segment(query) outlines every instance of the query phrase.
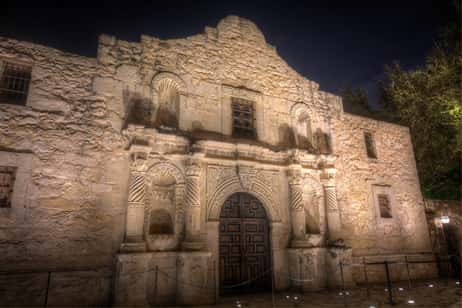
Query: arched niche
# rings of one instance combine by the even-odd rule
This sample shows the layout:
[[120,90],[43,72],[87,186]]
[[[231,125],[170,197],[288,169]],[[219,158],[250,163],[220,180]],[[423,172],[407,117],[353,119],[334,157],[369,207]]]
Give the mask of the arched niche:
[[153,93],[154,111],[152,116],[152,120],[155,127],[178,128],[179,124],[180,109],[180,105],[183,95],[186,91],[185,85],[181,78],[174,74],[167,72],[162,72],[156,75],[155,75],[152,81]]
[[174,234],[174,227],[172,218],[170,214],[167,210],[163,209],[157,209],[155,210],[151,210],[149,226],[149,235],[170,234]]
[[303,103],[297,103],[292,106],[290,115],[291,119],[291,125],[293,132],[295,141],[298,148],[306,149],[311,150],[313,147],[312,119],[310,113],[310,111],[307,105]]
[[184,193],[184,176],[180,169],[171,162],[163,161],[154,164],[146,171],[148,195],[146,207],[145,235],[149,251],[162,251],[175,250],[183,236],[184,231],[183,221]]
[[304,208],[305,222],[306,234],[325,234],[325,215],[324,196],[322,184],[317,180],[310,176],[306,176],[303,180],[303,192]]

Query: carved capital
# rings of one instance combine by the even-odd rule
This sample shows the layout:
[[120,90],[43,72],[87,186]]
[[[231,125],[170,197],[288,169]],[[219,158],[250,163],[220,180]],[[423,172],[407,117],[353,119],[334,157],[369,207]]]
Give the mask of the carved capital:
[[186,168],[186,172],[185,172],[187,177],[199,177],[201,174],[202,169],[200,163],[195,161],[190,160],[190,161],[187,162]]
[[301,170],[297,169],[288,169],[287,172],[288,182],[290,186],[297,185],[301,185],[303,180]]

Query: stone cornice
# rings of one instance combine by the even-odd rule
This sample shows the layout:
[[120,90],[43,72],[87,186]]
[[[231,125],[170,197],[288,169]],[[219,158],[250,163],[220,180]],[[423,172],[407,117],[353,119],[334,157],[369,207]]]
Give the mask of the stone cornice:
[[188,137],[180,135],[167,133],[162,133],[155,129],[131,125],[123,132],[129,139],[128,151],[132,152],[136,152],[140,151],[148,154],[170,154],[191,155],[200,156],[204,158],[211,158],[232,161],[238,160],[254,162],[284,167],[291,165],[298,165],[306,169],[325,170],[335,169],[336,155],[313,154],[301,149],[293,149],[276,151],[262,145],[233,142],[210,140],[203,140],[191,141]]

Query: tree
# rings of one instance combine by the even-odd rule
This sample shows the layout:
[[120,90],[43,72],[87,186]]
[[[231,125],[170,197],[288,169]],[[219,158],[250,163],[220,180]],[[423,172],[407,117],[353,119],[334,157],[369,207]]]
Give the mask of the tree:
[[353,88],[346,86],[341,89],[341,95],[345,107],[345,111],[355,114],[365,116],[372,116],[372,111],[369,105],[368,98],[366,91],[361,88]]
[[447,28],[436,43],[423,66],[414,70],[404,70],[396,63],[386,67],[386,80],[381,82],[379,86],[381,94],[379,100],[384,109],[399,123],[410,127],[418,169],[425,197],[447,199],[461,199],[461,182],[462,126],[462,99],[461,95],[462,77],[462,57],[460,27],[454,25]]

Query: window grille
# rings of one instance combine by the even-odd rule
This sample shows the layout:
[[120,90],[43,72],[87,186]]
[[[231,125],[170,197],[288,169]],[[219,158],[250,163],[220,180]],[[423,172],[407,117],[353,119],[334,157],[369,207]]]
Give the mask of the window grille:
[[16,171],[15,167],[0,166],[0,208],[10,208],[11,206],[11,202]]
[[14,63],[6,62],[0,62],[0,103],[4,103],[20,105],[25,105],[29,88],[29,85],[31,77],[31,67]]
[[242,99],[234,98],[232,100],[232,121],[233,129],[232,133],[234,137],[254,138],[256,137],[254,123],[255,125],[253,102]]
[[374,139],[372,134],[368,132],[365,132],[364,134],[366,148],[368,158],[377,158],[377,156]]
[[378,197],[378,201],[380,213],[380,216],[383,218],[392,218],[392,216],[390,202],[388,195],[384,194],[379,194]]

